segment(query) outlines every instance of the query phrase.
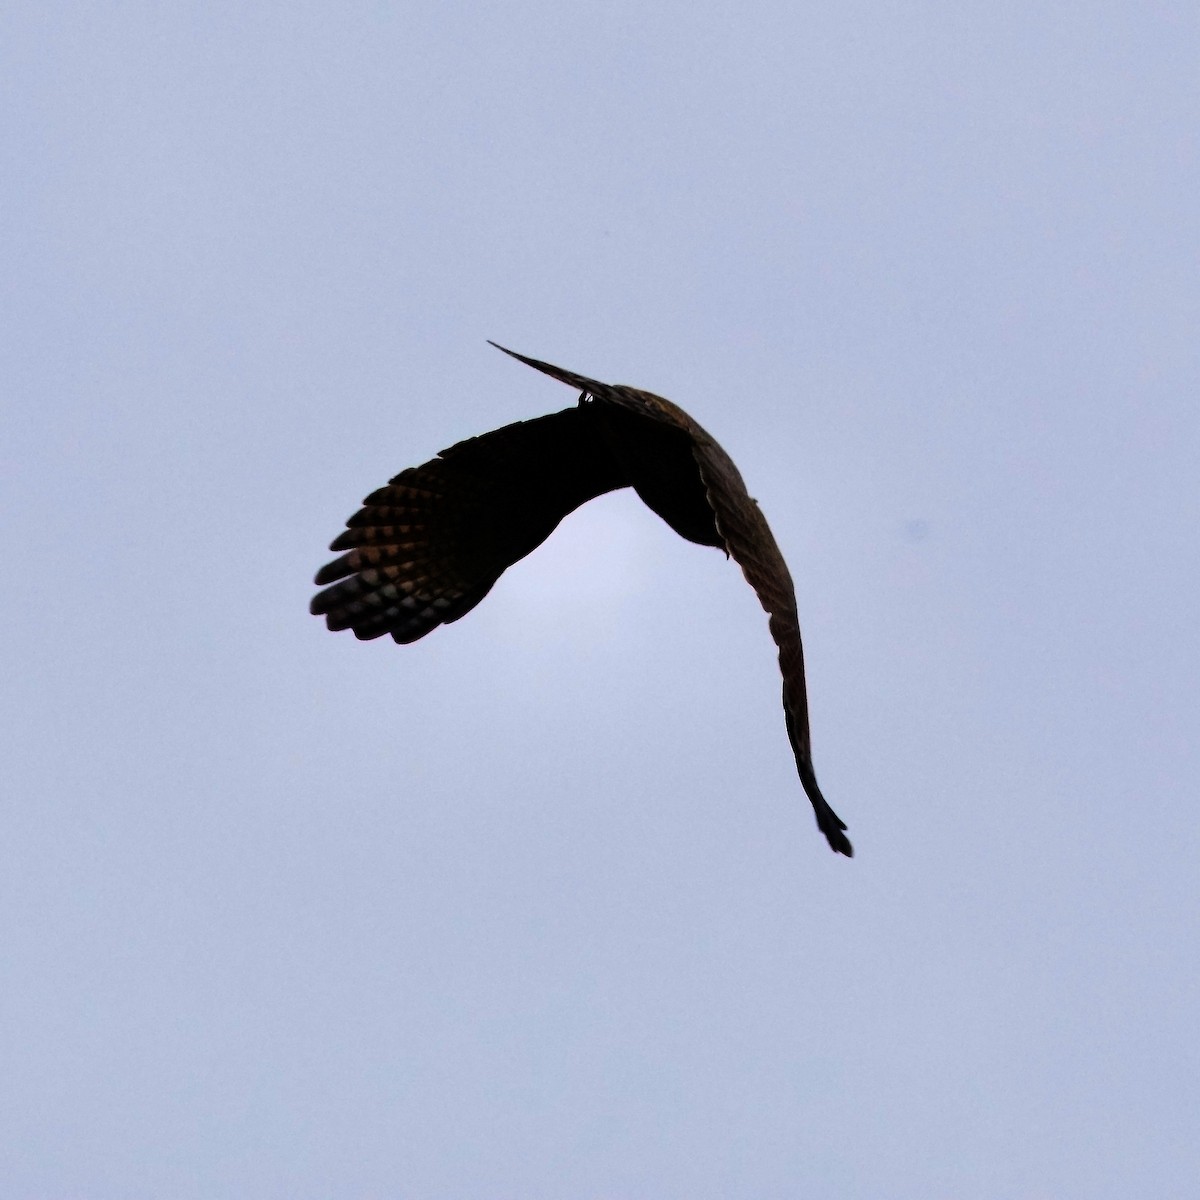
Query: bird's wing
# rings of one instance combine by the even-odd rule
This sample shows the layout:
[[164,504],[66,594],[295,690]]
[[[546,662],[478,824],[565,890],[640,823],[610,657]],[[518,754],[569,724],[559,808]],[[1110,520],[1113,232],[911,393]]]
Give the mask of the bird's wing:
[[324,616],[330,630],[352,629],[360,640],[390,634],[400,644],[415,641],[435,627],[461,618],[485,596],[505,569],[540,545],[568,513],[595,496],[629,484],[602,436],[598,436],[586,405],[527,421],[518,422],[452,446],[422,466],[406,469],[368,497],[330,549],[346,552],[317,572],[315,583],[326,586],[311,600],[311,613]]
[[601,398],[612,389],[609,385],[588,378],[546,362],[532,358],[509,349],[489,339],[489,344],[517,360],[582,392]]
[[[846,826],[828,804],[818,787],[812,762],[803,651],[793,583],[784,558],[758,505],[748,494],[738,469],[718,443],[688,414],[666,399],[637,389],[600,383],[540,360],[528,357],[492,342],[495,347],[537,370],[599,399],[687,437],[723,549],[736,560],[769,617],[769,628],[779,651],[786,725],[800,779],[815,811],[817,823],[833,850],[851,857],[853,847],[844,832]],[[636,469],[636,457],[629,453],[625,461],[635,463],[634,483],[643,499],[684,537],[706,544],[719,544],[711,537],[705,520],[697,520],[679,480],[671,480],[665,489],[653,487],[657,480]]]
[[828,804],[817,785],[812,761],[803,651],[793,582],[782,554],[759,507],[749,495],[734,463],[711,437],[700,430],[693,449],[719,531],[729,553],[738,564],[768,615],[770,631],[779,651],[786,725],[800,779],[815,811],[817,823],[833,850],[851,857],[853,849],[844,832],[846,826]]

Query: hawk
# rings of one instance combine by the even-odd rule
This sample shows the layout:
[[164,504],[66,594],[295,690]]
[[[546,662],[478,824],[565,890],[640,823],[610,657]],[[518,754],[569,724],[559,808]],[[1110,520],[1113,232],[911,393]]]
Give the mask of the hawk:
[[662,397],[627,386],[601,383],[490,343],[516,359],[580,392],[576,407],[509,425],[453,445],[425,464],[405,470],[368,496],[329,549],[343,553],[318,571],[310,610],[335,631],[350,629],[360,640],[389,635],[398,643],[412,643],[440,625],[458,620],[482,600],[507,568],[537,548],[570,512],[599,495],[628,486],[683,539],[722,550],[736,561],[769,617],[769,629],[779,651],[786,728],[801,782],[815,812],[817,825],[834,851],[850,857],[853,852],[844,825],[820,792],[812,763],[803,654],[793,582],[771,530],[733,462],[713,438],[682,409]]

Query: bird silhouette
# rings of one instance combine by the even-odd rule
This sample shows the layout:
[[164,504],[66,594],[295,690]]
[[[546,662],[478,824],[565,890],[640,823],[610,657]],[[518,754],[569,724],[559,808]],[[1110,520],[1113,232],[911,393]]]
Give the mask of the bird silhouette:
[[601,383],[491,343],[503,352],[581,392],[576,407],[512,424],[453,445],[425,464],[405,470],[368,496],[329,549],[344,552],[316,573],[317,592],[309,609],[335,631],[350,629],[361,640],[389,634],[397,643],[412,643],[439,625],[457,621],[482,600],[506,569],[538,547],[570,512],[597,496],[628,485],[685,540],[721,549],[738,563],[768,616],[770,632],[778,648],[786,727],[801,782],[814,809],[817,825],[835,852],[853,855],[845,825],[821,795],[812,763],[803,653],[793,581],[771,530],[732,460],[714,439],[682,409],[660,396],[626,386]]

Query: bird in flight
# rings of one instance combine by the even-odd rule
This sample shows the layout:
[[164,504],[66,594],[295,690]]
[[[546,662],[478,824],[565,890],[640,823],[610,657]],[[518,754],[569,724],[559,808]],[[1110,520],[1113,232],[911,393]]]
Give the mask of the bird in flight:
[[576,407],[512,424],[453,445],[422,466],[406,469],[368,496],[329,549],[343,553],[316,572],[315,583],[322,587],[309,606],[334,631],[349,629],[361,640],[390,634],[397,643],[412,643],[439,625],[457,621],[482,600],[507,568],[537,548],[570,512],[599,495],[628,486],[684,539],[720,549],[736,561],[769,617],[769,628],[779,652],[785,721],[800,780],[815,812],[817,824],[835,852],[853,855],[845,825],[821,795],[812,763],[803,654],[793,582],[771,530],[733,462],[713,438],[682,409],[662,397],[627,386],[601,383],[491,343],[508,355],[581,392]]

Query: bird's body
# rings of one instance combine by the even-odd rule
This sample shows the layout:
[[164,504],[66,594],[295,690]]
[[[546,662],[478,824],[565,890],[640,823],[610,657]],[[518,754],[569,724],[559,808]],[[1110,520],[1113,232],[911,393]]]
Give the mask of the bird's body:
[[350,629],[362,640],[389,634],[399,643],[413,642],[440,624],[460,619],[485,596],[505,569],[540,545],[568,513],[596,496],[628,485],[684,539],[721,549],[736,560],[768,614],[771,633],[779,649],[785,719],[800,778],[813,805],[818,825],[836,852],[852,854],[845,827],[821,795],[812,768],[802,647],[792,578],[768,525],[727,453],[687,413],[663,397],[621,385],[606,385],[508,350],[504,352],[580,391],[580,403],[560,412],[510,425],[454,445],[423,466],[407,469],[368,497],[330,548],[345,552],[318,572],[311,612],[324,616],[330,630]]

